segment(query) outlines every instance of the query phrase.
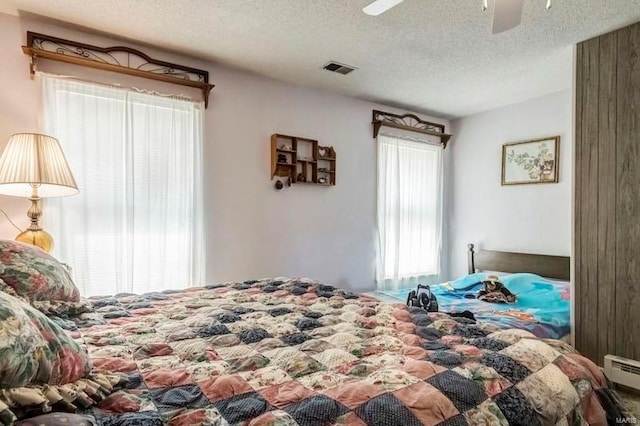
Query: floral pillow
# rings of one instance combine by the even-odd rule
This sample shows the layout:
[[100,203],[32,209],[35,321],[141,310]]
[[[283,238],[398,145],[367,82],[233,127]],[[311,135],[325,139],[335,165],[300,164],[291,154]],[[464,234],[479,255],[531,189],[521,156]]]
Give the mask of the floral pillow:
[[37,301],[56,301],[79,302],[80,294],[65,266],[39,248],[34,246],[15,241],[5,240],[0,240],[0,277],[8,286],[12,287],[16,294],[32,302]]
[[117,385],[121,384],[122,378],[100,374],[91,374],[92,365],[89,356],[65,331],[39,311],[25,302],[4,292],[0,292],[0,424],[12,424],[17,419],[54,410],[73,411],[79,407],[87,407],[105,398]]
[[10,388],[36,384],[50,384],[55,385],[73,382],[87,375],[91,370],[91,363],[88,355],[65,331],[36,309],[24,302],[4,292],[0,292],[0,388]]

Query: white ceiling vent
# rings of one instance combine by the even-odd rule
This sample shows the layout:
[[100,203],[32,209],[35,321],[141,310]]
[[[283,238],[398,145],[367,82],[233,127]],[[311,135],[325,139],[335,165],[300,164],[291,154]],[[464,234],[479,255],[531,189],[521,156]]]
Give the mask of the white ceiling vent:
[[358,68],[356,67],[344,64],[334,61],[330,61],[329,63],[325,64],[322,68],[325,70],[345,75],[350,73],[356,69]]

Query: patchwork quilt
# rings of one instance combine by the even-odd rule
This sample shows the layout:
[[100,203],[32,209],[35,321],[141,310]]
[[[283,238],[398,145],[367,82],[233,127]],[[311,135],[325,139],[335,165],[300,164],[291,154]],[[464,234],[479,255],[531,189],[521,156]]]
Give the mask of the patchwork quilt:
[[523,330],[500,330],[494,325],[379,301],[305,279],[280,279],[244,282],[141,295],[126,294],[92,299],[93,311],[70,319],[56,318],[88,350],[96,369],[127,378],[125,386],[82,414],[93,416],[100,425],[386,425],[493,425],[602,424],[623,414],[615,396],[597,368],[567,345],[557,340],[542,340]]

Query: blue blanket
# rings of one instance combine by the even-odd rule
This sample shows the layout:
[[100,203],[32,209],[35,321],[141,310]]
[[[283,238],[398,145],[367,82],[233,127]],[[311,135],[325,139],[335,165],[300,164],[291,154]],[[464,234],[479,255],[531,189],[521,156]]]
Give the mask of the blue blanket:
[[[488,274],[484,273],[475,273],[450,282],[431,286],[433,293],[437,296],[441,312],[460,312],[466,310],[472,311],[478,320],[492,323],[502,328],[518,328],[530,331],[539,337],[552,338],[561,338],[570,333],[570,288],[568,282],[552,282],[534,274],[522,273],[508,275],[500,277],[500,281],[516,296],[516,302],[508,304],[486,302],[478,300],[474,297],[482,288],[482,282]],[[411,288],[384,292],[392,297],[405,301]]]

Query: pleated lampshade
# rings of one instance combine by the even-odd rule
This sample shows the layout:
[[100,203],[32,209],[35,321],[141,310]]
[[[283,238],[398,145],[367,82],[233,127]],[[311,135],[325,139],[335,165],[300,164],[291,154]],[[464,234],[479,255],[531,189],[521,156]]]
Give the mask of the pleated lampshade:
[[57,139],[46,135],[30,133],[19,133],[11,137],[0,159],[0,194],[24,197],[30,197],[33,190],[33,185],[38,185],[38,196],[43,197],[69,196],[78,193],[77,185]]

